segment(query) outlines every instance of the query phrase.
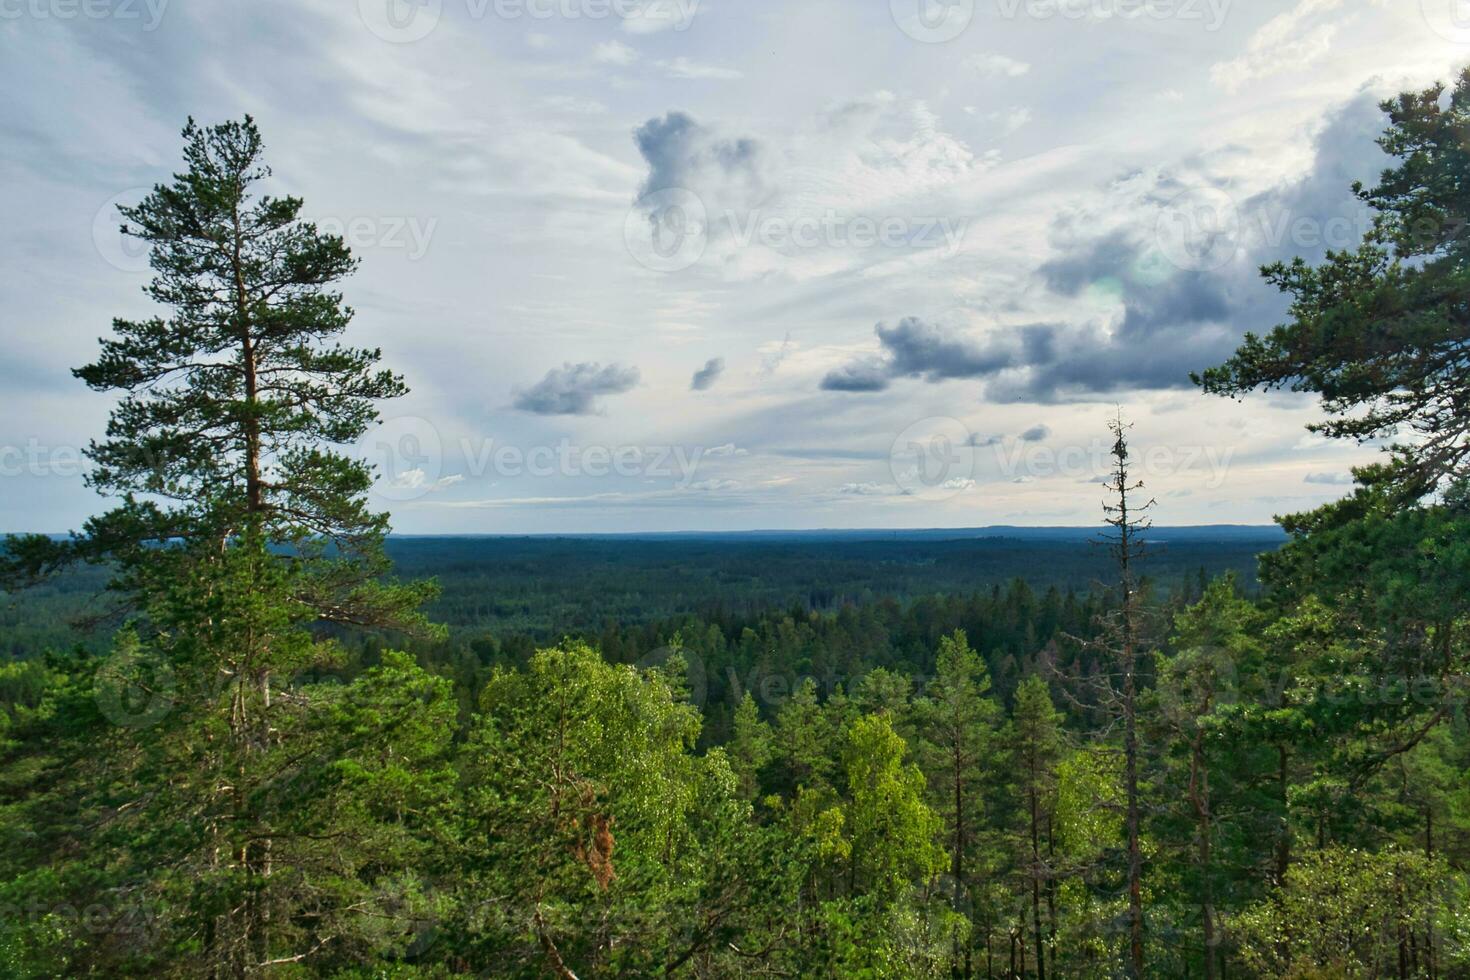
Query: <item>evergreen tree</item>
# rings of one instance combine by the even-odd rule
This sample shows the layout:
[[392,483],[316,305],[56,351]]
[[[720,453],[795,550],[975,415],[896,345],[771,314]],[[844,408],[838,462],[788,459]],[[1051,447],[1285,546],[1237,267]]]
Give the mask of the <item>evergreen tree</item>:
[[1395,495],[1415,499],[1436,488],[1466,480],[1470,448],[1470,414],[1467,410],[1466,352],[1470,345],[1470,323],[1463,298],[1470,290],[1470,193],[1463,178],[1470,160],[1463,134],[1470,121],[1470,71],[1467,67],[1447,94],[1443,84],[1382,102],[1390,124],[1378,142],[1385,152],[1400,159],[1371,190],[1354,184],[1354,192],[1375,212],[1373,227],[1358,248],[1329,253],[1324,264],[1313,268],[1300,258],[1264,268],[1265,279],[1292,297],[1289,321],[1264,336],[1248,334],[1232,360],[1195,378],[1207,392],[1236,396],[1261,387],[1317,392],[1332,418],[1311,427],[1332,437],[1360,440],[1410,431],[1416,438],[1394,445],[1391,465],[1360,473],[1367,482],[1391,486]]
[[[970,646],[964,631],[958,630],[940,639],[935,674],[915,708],[920,733],[919,754],[929,780],[929,797],[944,820],[949,856],[949,871],[956,889],[967,894],[972,890],[972,878],[985,872],[986,859],[981,852],[989,817],[984,794],[997,754],[998,705],[989,697],[990,682],[984,662]],[[966,944],[963,954],[956,957],[955,973],[967,977],[972,974],[971,944]],[[973,912],[974,898],[967,903]]]
[[1033,945],[1038,980],[1045,980],[1048,959],[1047,943],[1044,938],[1042,916],[1042,894],[1048,890],[1053,870],[1042,842],[1045,828],[1051,824],[1056,803],[1057,768],[1061,755],[1061,715],[1055,708],[1045,681],[1034,675],[1024,679],[1018,689],[1007,736],[1024,833],[1020,862],[1029,891]]
[[[135,613],[138,639],[126,639],[120,661],[155,661],[167,672],[148,728],[126,727],[105,741],[112,780],[99,789],[102,804],[124,815],[107,826],[116,853],[128,859],[107,869],[122,887],[167,900],[171,916],[160,931],[203,970],[236,976],[270,964],[334,955],[351,943],[323,902],[314,874],[351,874],[352,863],[316,867],[313,842],[332,805],[329,785],[303,762],[321,759],[320,708],[332,701],[296,684],[303,671],[336,658],[335,645],[309,628],[320,623],[423,627],[417,607],[434,589],[384,583],[386,517],[366,507],[371,469],[332,447],[356,440],[377,417],[373,402],[405,391],[398,376],[374,368],[380,353],[337,344],[352,315],[332,287],[356,267],[343,241],[300,219],[301,200],[259,193],[269,175],[258,130],[250,119],[202,129],[191,121],[183,132],[186,169],[124,213],[123,232],[147,243],[154,277],[145,292],[169,314],[115,322],[97,361],[74,372],[95,390],[122,392],[103,439],[90,444],[91,486],[122,501],[65,544],[35,537],[8,542],[6,571],[11,582],[77,559],[110,563],[114,587]],[[363,745],[337,744],[332,752],[349,759]]]

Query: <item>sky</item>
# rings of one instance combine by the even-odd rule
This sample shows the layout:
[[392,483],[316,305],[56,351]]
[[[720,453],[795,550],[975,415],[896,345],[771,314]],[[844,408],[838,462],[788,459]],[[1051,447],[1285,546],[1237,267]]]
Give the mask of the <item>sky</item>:
[[1470,60],[1470,7],[1461,0],[399,0],[0,0],[0,344],[0,530],[65,531],[100,509],[79,450],[103,430],[111,400],[71,377],[115,317],[149,316],[146,257],[118,234],[116,210],[180,167],[181,126],[253,115],[265,136],[274,192],[301,195],[307,217],[347,239],[362,267],[345,285],[355,343],[377,347],[413,388],[353,450],[380,468],[373,501],[406,533],[522,533],[1085,524],[1099,520],[1109,417],[1122,411],[1160,524],[1259,523],[1339,497],[1376,448],[1328,442],[1306,432],[1315,401],[1287,391],[1234,401],[1201,395],[1188,374],[1225,360],[1243,334],[1282,322],[1284,300],[1256,271],[1265,262],[1354,245],[1370,220],[1349,190],[1390,163],[1375,144],[1384,96],[1450,79]]

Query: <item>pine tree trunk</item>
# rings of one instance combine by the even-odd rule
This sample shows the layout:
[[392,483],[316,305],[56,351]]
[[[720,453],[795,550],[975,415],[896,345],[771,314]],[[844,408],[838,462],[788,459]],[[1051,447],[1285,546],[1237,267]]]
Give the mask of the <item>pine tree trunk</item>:
[[1212,855],[1212,831],[1207,763],[1204,758],[1200,734],[1196,733],[1192,748],[1190,793],[1198,821],[1198,854],[1202,893],[1201,902],[1202,925],[1204,940],[1204,964],[1205,980],[1216,980],[1216,947],[1213,890],[1211,869]]
[[1033,771],[1032,776],[1032,784],[1029,794],[1030,824],[1032,863],[1031,869],[1033,928],[1038,980],[1045,980],[1045,959],[1040,908],[1041,878],[1042,874],[1039,841],[1039,803],[1036,785],[1037,774]]

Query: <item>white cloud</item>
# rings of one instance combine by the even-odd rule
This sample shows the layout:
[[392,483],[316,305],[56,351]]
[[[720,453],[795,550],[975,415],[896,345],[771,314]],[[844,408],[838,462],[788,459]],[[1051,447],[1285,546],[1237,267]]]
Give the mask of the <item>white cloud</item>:
[[1011,135],[1029,123],[1032,118],[1032,111],[1026,106],[1014,106],[1005,110],[991,114],[990,119],[999,123],[1004,134]]
[[1233,93],[1249,83],[1286,71],[1303,70],[1327,55],[1340,26],[1337,22],[1313,22],[1321,15],[1335,12],[1342,4],[1342,0],[1300,0],[1294,8],[1271,19],[1252,35],[1243,54],[1233,59],[1217,63],[1211,69],[1211,79],[1227,92]]
[[593,51],[593,58],[596,63],[620,66],[629,66],[639,59],[638,52],[630,46],[616,39],[597,44]]
[[1354,482],[1351,473],[1327,472],[1312,472],[1305,475],[1304,482],[1309,484],[1335,486],[1345,486],[1350,485]]
[[884,486],[871,482],[843,484],[836,489],[839,494],[861,496],[872,496],[887,495],[893,493],[893,488]]
[[683,56],[670,60],[661,60],[657,64],[670,78],[696,80],[731,80],[743,78],[743,73],[737,70],[697,63]]
[[992,52],[973,55],[965,60],[965,66],[987,77],[994,78],[1004,77],[1013,78],[1024,76],[1031,71],[1031,64],[1002,54]]
[[738,481],[727,479],[708,479],[687,484],[686,489],[698,492],[717,492],[737,489],[741,486]]
[[455,485],[463,481],[464,477],[458,474],[446,476],[433,481],[428,480],[426,472],[421,468],[413,468],[402,472],[386,483],[387,487],[397,491],[412,490],[424,493],[433,493]]

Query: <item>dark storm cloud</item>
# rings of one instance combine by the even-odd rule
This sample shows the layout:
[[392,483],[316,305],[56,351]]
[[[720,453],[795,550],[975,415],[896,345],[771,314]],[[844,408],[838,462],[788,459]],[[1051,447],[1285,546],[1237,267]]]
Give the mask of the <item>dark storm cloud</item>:
[[709,389],[725,371],[725,362],[723,357],[716,357],[708,360],[703,367],[694,373],[691,382],[691,390],[702,391]]
[[613,364],[604,367],[593,361],[574,364],[569,363],[549,371],[542,380],[530,388],[516,391],[513,406],[517,409],[538,415],[590,415],[599,412],[598,397],[630,391],[638,383],[640,375],[636,367]]

